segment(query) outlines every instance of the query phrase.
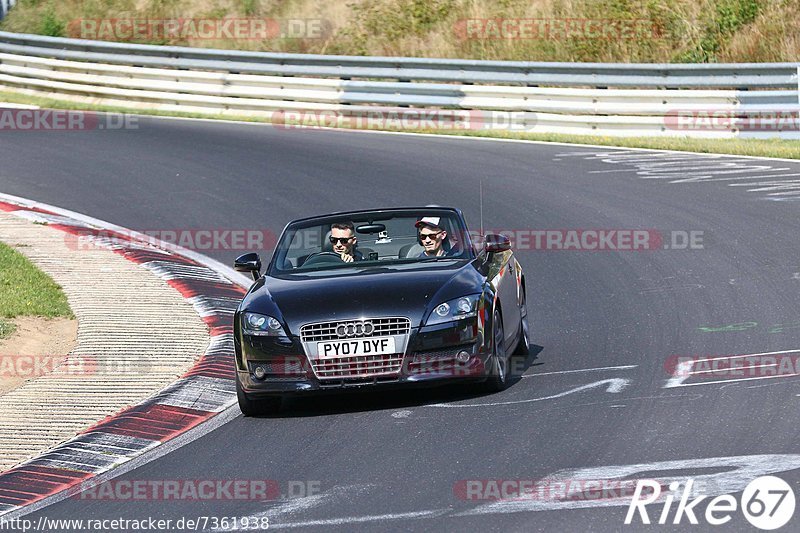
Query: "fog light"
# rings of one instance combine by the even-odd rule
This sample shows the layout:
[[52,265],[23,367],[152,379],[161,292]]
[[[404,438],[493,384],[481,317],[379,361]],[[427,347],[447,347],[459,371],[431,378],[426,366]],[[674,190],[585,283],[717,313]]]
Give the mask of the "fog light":
[[461,350],[456,356],[456,360],[461,363],[466,363],[470,360],[471,356],[469,352]]
[[256,366],[253,372],[255,377],[260,380],[265,378],[266,374],[266,369],[262,366]]

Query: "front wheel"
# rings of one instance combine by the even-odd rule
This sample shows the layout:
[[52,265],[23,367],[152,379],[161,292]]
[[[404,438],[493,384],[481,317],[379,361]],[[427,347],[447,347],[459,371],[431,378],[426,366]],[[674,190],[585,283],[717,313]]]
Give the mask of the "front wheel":
[[521,317],[520,332],[521,330],[519,341],[512,355],[521,357],[530,355],[529,325],[527,315]]
[[492,355],[489,360],[489,376],[483,384],[483,389],[488,392],[499,392],[508,388],[509,384],[508,373],[508,356],[505,349],[504,332],[501,314],[496,310],[493,318]]
[[256,400],[248,397],[242,388],[237,374],[236,381],[236,388],[238,404],[243,415],[246,417],[270,414],[277,412],[281,408],[282,401],[282,397],[275,397],[260,399]]

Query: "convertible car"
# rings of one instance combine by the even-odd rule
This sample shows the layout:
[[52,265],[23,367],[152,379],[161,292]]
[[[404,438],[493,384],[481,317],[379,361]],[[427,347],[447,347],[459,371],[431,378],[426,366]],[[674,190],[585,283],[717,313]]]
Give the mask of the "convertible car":
[[239,406],[246,417],[278,410],[284,397],[322,392],[397,386],[434,385],[461,382],[490,391],[501,391],[509,385],[509,362],[511,355],[527,355],[529,347],[524,273],[512,251],[507,237],[487,234],[480,246],[473,245],[462,213],[456,208],[428,207],[345,212],[293,221],[286,226],[264,275],[259,255],[250,252],[235,260],[235,270],[251,273],[255,281],[234,314],[236,384]]

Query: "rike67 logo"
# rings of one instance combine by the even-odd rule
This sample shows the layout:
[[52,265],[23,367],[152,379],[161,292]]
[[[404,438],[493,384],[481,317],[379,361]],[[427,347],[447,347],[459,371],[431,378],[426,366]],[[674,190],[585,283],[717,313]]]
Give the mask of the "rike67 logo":
[[[624,521],[625,525],[636,524],[639,520],[643,524],[651,524],[651,520],[662,525],[670,523],[676,525],[687,523],[697,525],[700,517],[709,525],[722,525],[730,522],[739,510],[751,525],[761,530],[774,530],[786,525],[793,516],[796,504],[795,495],[790,485],[781,478],[774,476],[762,476],[750,482],[743,491],[739,502],[732,494],[721,494],[709,500],[708,496],[696,494],[693,478],[684,482],[674,481],[668,485],[668,491],[662,492],[662,485],[654,480],[639,480],[635,490]],[[653,510],[657,511],[651,519],[649,512]],[[704,513],[699,512],[704,502]],[[677,500],[677,505],[673,513],[673,505]]]

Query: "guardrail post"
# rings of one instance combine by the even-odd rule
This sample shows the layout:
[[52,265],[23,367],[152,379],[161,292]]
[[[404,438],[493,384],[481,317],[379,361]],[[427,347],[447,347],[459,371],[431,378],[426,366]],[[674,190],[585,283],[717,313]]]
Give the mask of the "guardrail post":
[[[721,127],[714,112],[748,114],[780,112],[788,104],[800,105],[800,63],[695,65],[601,64],[484,61],[445,59],[324,56],[126,44],[0,32],[0,52],[4,53],[2,86],[19,87],[46,94],[63,90],[82,98],[126,100],[151,103],[164,102],[200,112],[241,111],[267,115],[281,109],[301,110],[307,106],[325,113],[351,106],[352,113],[391,112],[410,108],[467,109],[481,113],[505,113],[525,129],[560,132],[586,132],[613,135],[665,134],[686,136],[714,134]],[[15,0],[0,0],[1,13],[6,13]],[[86,77],[74,76],[77,61]]]
[[15,3],[15,0],[0,0],[0,19],[1,21]]

